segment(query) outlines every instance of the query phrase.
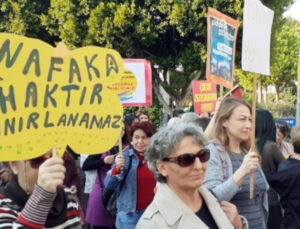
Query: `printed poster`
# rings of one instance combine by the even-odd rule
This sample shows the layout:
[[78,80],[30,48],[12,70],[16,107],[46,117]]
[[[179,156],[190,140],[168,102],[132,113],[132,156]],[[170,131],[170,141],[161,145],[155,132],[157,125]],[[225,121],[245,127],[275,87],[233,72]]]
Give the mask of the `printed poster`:
[[237,21],[222,13],[212,8],[208,8],[207,27],[207,56],[206,75],[206,79],[212,82],[223,86],[227,88],[233,88],[234,69],[235,51],[237,34],[239,25]]

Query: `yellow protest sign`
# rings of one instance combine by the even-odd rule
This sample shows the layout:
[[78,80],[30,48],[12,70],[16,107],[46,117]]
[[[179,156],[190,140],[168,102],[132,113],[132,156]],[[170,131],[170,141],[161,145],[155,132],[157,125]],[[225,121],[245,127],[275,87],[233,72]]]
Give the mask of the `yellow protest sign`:
[[129,70],[125,70],[125,71],[122,76],[120,81],[109,86],[107,87],[111,90],[115,92],[114,93],[118,95],[121,101],[126,101],[131,98],[132,98],[134,92],[137,86],[137,80],[134,74]]
[[103,152],[111,148],[118,140],[121,130],[123,109],[118,96],[108,89],[108,85],[116,83],[120,80],[124,70],[123,61],[119,53],[114,50],[91,46],[76,49],[72,51],[64,50],[63,46],[59,48],[55,48],[39,40],[24,37],[0,32],[0,160],[4,161],[29,159],[41,155],[53,147],[63,151],[66,145],[70,145],[75,152],[82,153],[96,153]]

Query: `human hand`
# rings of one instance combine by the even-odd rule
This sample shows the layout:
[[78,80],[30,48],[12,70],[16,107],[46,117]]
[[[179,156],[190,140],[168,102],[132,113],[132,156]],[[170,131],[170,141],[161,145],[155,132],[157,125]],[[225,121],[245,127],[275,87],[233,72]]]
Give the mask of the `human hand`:
[[114,161],[115,159],[115,155],[107,155],[104,159],[104,163],[107,164],[111,165]]
[[77,189],[75,185],[72,185],[70,188],[70,190],[73,195],[77,194]]
[[117,170],[121,171],[121,169],[122,171],[125,164],[125,158],[123,154],[121,153],[120,153],[116,156],[115,161]]
[[39,168],[37,184],[46,191],[53,193],[56,193],[57,187],[63,184],[64,178],[65,178],[65,174],[66,168],[65,170],[63,159],[56,156],[52,156],[52,157],[46,160]]
[[231,203],[226,201],[222,201],[220,204],[225,214],[231,223],[234,227],[236,229],[242,229],[242,221],[238,213],[238,211],[235,205]]
[[256,152],[248,152],[244,157],[243,161],[239,169],[243,174],[245,176],[253,172],[258,168],[259,164],[259,160],[258,156]]

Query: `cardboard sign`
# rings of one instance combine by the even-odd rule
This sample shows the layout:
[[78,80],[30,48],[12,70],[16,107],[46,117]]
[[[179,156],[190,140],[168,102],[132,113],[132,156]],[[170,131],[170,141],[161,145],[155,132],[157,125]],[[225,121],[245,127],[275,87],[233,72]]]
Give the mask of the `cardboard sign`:
[[212,8],[208,8],[207,26],[207,56],[206,75],[206,79],[216,84],[218,84],[228,88],[233,88],[234,66],[235,54],[236,40],[238,28],[238,22],[226,15]]
[[242,70],[265,75],[270,75],[270,45],[271,31],[274,12],[268,8],[263,5],[259,0],[245,0],[244,6],[243,17],[243,26],[242,61]]
[[89,154],[104,152],[111,148],[118,140],[121,130],[123,110],[118,96],[106,87],[119,81],[124,70],[124,65],[121,56],[114,50],[90,46],[71,51],[58,49],[38,40],[5,33],[0,33],[0,40],[0,161],[6,161],[30,159],[43,154],[54,146],[62,154],[66,145],[70,145],[74,151],[80,153],[84,152]]
[[125,102],[133,98],[133,94],[135,91],[137,87],[137,79],[134,74],[130,71],[126,69],[122,76],[120,82],[118,82],[112,85],[108,86],[108,88],[118,95],[122,103],[127,103]]
[[124,59],[124,64],[126,69],[130,70],[135,76],[137,81],[137,85],[135,90],[130,96],[126,97],[126,95],[119,98],[121,99],[123,106],[126,106],[130,107],[135,106],[152,106],[152,74],[151,65],[150,61],[142,59]]
[[216,85],[208,81],[204,81],[198,80],[200,81],[192,81],[193,98],[194,102],[194,112],[198,114],[200,114],[203,112],[212,112],[215,110],[215,106],[217,99]]

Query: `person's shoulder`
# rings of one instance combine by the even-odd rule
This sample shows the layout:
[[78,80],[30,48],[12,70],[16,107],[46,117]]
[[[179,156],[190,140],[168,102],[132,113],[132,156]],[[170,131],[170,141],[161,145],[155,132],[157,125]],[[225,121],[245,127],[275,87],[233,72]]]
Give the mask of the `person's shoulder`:
[[[290,156],[290,157],[280,163],[278,167],[278,171],[282,172],[285,171],[289,173],[293,174],[297,171],[300,170],[300,161],[297,160]],[[293,169],[290,168],[295,168]]]
[[139,220],[137,225],[136,228],[137,229],[146,229],[159,228],[158,225],[162,225],[163,221],[164,222],[163,218],[160,213],[155,203],[153,201],[147,208]]

